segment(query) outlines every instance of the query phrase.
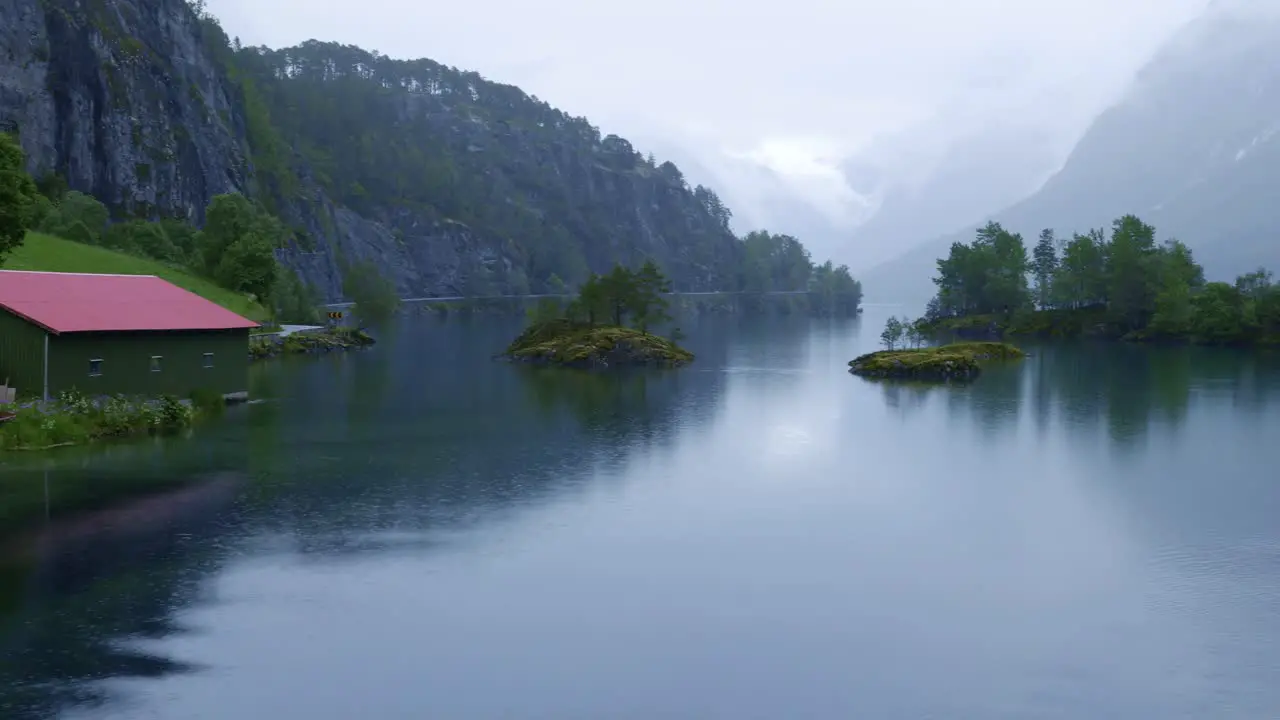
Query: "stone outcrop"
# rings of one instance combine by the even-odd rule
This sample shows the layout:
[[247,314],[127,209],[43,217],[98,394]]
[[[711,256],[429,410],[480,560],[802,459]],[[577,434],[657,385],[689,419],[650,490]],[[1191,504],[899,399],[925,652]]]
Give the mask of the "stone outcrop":
[[[481,295],[482,278],[496,294],[518,288],[531,253],[516,234],[469,226],[431,208],[374,198],[358,207],[340,197],[312,161],[286,142],[281,150],[292,182],[286,192],[265,173],[243,86],[230,68],[225,37],[213,34],[184,0],[0,0],[0,130],[17,131],[34,177],[56,172],[74,189],[94,195],[111,209],[114,219],[180,217],[201,225],[205,207],[214,195],[235,191],[270,201],[269,208],[294,230],[295,238],[277,254],[327,301],[342,300],[342,269],[348,261],[370,260],[407,296]],[[584,247],[586,267],[598,271],[646,257],[655,258],[682,291],[730,288],[741,247],[727,228],[727,217],[708,210],[673,167],[642,163],[627,141],[614,137],[582,141],[584,123],[555,128],[558,137],[500,116],[505,107],[517,115],[546,105],[513,88],[476,79],[492,95],[484,117],[412,82],[390,100],[403,122],[419,123],[430,142],[448,143],[450,151],[478,159],[467,168],[473,187],[511,188],[510,202],[524,202],[510,168],[540,167],[563,184],[555,198],[534,192],[532,212],[549,224],[566,225]],[[413,61],[412,67],[442,68],[429,61]],[[474,75],[447,68],[457,79]]]

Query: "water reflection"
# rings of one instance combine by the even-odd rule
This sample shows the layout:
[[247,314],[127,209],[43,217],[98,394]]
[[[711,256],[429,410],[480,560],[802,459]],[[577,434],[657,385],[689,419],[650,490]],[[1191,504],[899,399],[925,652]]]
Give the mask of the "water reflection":
[[109,678],[152,678],[193,669],[183,662],[147,651],[139,641],[171,637],[185,631],[173,618],[174,611],[198,601],[202,579],[219,565],[226,551],[215,539],[227,531],[226,511],[243,476],[222,472],[143,499],[126,501],[111,508],[53,521],[42,529],[0,541],[0,689],[0,708],[6,718],[48,718],[74,706],[97,705],[108,698],[97,682]]
[[[188,669],[182,662],[140,650],[137,641],[182,633],[172,614],[200,600],[198,589],[229,555],[251,542],[255,553],[282,553],[327,564],[355,562],[372,555],[431,550],[470,527],[494,522],[579,489],[587,478],[606,478],[635,456],[659,449],[676,436],[686,414],[706,418],[719,407],[724,378],[718,373],[620,373],[583,377],[488,361],[510,331],[502,322],[485,324],[463,319],[399,329],[410,352],[368,352],[283,360],[254,367],[254,392],[263,402],[237,409],[187,441],[143,442],[70,451],[28,466],[8,466],[0,486],[9,535],[0,547],[0,705],[4,717],[55,717],[65,707],[103,701],[102,679],[156,676]],[[703,339],[699,351],[713,367],[725,354],[725,337]]]
[[[253,391],[266,399],[179,443],[140,443],[21,469],[32,484],[47,470],[63,504],[0,549],[0,717],[53,718],[74,705],[101,703],[120,718],[121,678],[174,677],[140,702],[161,717],[168,698],[194,715],[218,716],[228,686],[267,703],[297,703],[307,717],[342,717],[316,683],[411,718],[485,706],[489,680],[536,708],[575,714],[564,694],[580,691],[584,709],[629,697],[670,718],[678,701],[635,680],[649,672],[699,678],[701,701],[729,709],[744,672],[770,678],[781,700],[760,714],[820,716],[823,701],[924,718],[943,706],[991,711],[991,697],[1027,698],[1050,687],[1087,716],[1149,716],[1157,676],[1216,638],[1257,629],[1276,583],[1265,576],[1277,499],[1265,476],[1201,483],[1208,473],[1243,473],[1274,456],[1247,428],[1277,406],[1275,366],[1195,349],[1153,356],[1122,346],[1047,348],[964,387],[865,382],[847,375],[844,363],[874,339],[859,337],[857,322],[689,323],[697,364],[678,372],[578,373],[489,362],[519,324],[489,317],[400,325],[392,348],[255,366]],[[66,501],[94,487],[116,487],[132,478],[161,490],[125,503]],[[7,498],[43,504],[43,485],[0,485]],[[1137,448],[1153,445],[1120,470],[1104,446]],[[1233,446],[1255,451],[1237,462],[1194,451]],[[1202,597],[1239,611],[1235,621],[1195,608]],[[1210,646],[1205,666],[1240,669]],[[1059,662],[1094,668],[1088,679],[1060,672]],[[1205,441],[1184,447],[1156,425]],[[188,673],[194,657],[223,675]],[[678,654],[672,647],[695,635],[697,648]],[[1117,646],[1111,623],[1135,635]],[[1237,671],[1256,692],[1266,679]],[[1257,642],[1257,668],[1271,657]]]
[[1001,436],[1019,429],[1024,408],[1038,437],[1047,437],[1061,429],[1080,442],[1092,442],[1100,431],[1114,449],[1123,453],[1145,446],[1153,427],[1176,435],[1184,425],[1193,402],[1198,399],[1201,407],[1223,404],[1235,412],[1258,413],[1271,409],[1280,393],[1280,357],[1269,353],[1253,353],[1224,349],[1184,347],[1160,348],[1122,344],[1062,344],[1029,347],[1030,356],[1021,362],[992,366],[974,383],[959,385],[861,380],[879,386],[885,405],[906,416],[921,414],[935,401],[943,402],[954,422],[978,426],[987,442],[1001,442]]

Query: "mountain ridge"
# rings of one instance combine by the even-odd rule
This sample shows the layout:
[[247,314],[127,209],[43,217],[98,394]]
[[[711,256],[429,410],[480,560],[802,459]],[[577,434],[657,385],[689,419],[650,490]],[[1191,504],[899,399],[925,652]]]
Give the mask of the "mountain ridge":
[[743,282],[746,248],[729,228],[730,211],[712,190],[690,186],[676,164],[653,162],[618,135],[601,135],[599,129],[513,87],[427,59],[398,60],[348,45],[315,41],[280,49],[240,47],[201,6],[177,0],[118,0],[112,3],[71,0],[0,0],[0,71],[0,130],[16,130],[33,176],[61,175],[71,189],[92,194],[109,206],[115,219],[171,217],[199,223],[211,196],[237,191],[259,200],[290,229],[290,237],[275,250],[277,258],[330,301],[342,299],[345,267],[371,261],[406,296],[537,292],[582,281],[589,273],[654,258],[679,290],[734,290]]
[[1061,235],[1106,226],[1115,218],[1132,212],[1156,227],[1162,238],[1176,238],[1188,244],[1211,277],[1231,278],[1262,265],[1280,266],[1280,248],[1270,234],[1280,225],[1280,210],[1267,188],[1280,181],[1274,160],[1280,153],[1280,42],[1280,13],[1242,13],[1236,4],[1209,10],[1173,36],[1136,75],[1127,92],[1092,122],[1060,169],[1033,195],[976,219],[968,226],[907,250],[902,256],[863,273],[877,299],[921,304],[932,292],[933,261],[945,255],[952,241],[971,241],[974,229],[991,219],[1030,238],[1044,228],[1053,228]]

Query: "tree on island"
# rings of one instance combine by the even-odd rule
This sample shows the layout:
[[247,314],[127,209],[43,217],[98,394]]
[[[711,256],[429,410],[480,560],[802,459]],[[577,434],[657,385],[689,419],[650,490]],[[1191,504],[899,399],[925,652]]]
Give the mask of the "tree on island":
[[895,316],[891,316],[886,322],[886,324],[880,336],[882,344],[885,346],[886,350],[893,351],[904,336],[907,326],[904,322]]
[[566,314],[569,319],[595,327],[603,317],[612,320],[612,325],[622,327],[629,317],[636,329],[647,332],[650,327],[671,320],[668,311],[669,304],[663,294],[670,292],[670,282],[650,259],[636,272],[617,264],[606,276],[592,274],[582,286],[577,297],[569,305]]
[[[606,275],[591,275],[581,287],[577,297],[562,311],[554,300],[546,298],[529,312],[529,326],[511,343],[503,354],[507,358],[519,361],[583,367],[608,367],[622,365],[679,366],[693,360],[693,354],[675,344],[680,330],[674,329],[671,340],[651,334],[650,328],[670,319],[664,294],[670,291],[670,283],[654,263],[647,262],[637,271],[617,265]],[[629,319],[631,327],[624,325]]]

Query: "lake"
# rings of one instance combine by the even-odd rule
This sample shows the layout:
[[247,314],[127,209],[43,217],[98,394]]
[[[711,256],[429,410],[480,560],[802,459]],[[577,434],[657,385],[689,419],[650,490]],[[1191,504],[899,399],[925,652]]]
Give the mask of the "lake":
[[[19,535],[0,543],[0,718],[112,719],[773,718],[1250,718],[1280,718],[1280,358],[1278,354],[1081,344],[1032,347],[1032,356],[960,388],[877,383],[848,375],[846,361],[875,347],[888,309],[871,307],[859,320],[703,318],[683,325],[699,361],[679,371],[591,375],[490,362],[519,326],[515,318],[407,318],[372,351],[270,362],[254,367],[253,391],[266,402],[236,408],[186,437],[19,458],[0,468],[0,500],[35,513]],[[105,497],[113,486],[145,491],[127,502]]]

